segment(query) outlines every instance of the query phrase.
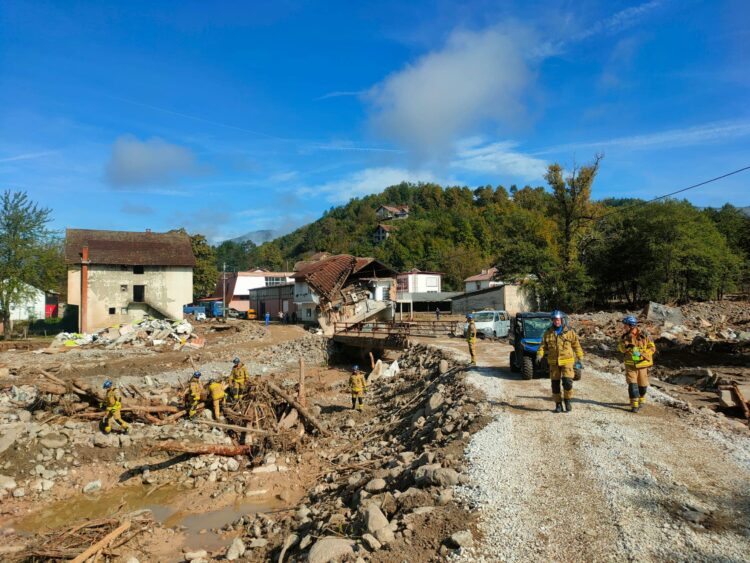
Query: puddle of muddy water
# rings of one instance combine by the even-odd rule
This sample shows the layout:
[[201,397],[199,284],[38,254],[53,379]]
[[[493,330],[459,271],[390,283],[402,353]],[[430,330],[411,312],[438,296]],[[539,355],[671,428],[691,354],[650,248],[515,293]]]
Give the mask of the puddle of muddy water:
[[185,489],[178,485],[154,486],[138,486],[117,487],[96,495],[82,495],[52,503],[28,516],[13,522],[12,526],[20,533],[32,535],[45,530],[60,528],[80,520],[106,518],[115,515],[146,509],[152,512],[155,520],[170,528],[181,527],[186,537],[185,546],[211,550],[229,544],[231,540],[211,531],[233,522],[245,515],[261,512],[273,512],[287,507],[284,503],[273,498],[261,497],[251,502],[239,502],[211,511],[212,501],[208,500],[203,504],[187,506],[184,500]]

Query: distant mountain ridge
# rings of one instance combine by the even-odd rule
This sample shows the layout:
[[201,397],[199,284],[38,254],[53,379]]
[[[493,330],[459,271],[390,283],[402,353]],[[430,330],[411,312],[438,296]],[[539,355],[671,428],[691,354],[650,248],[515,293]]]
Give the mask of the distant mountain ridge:
[[275,231],[268,229],[264,230],[260,230],[252,231],[238,237],[230,239],[230,242],[239,243],[250,241],[257,245],[273,240],[277,235]]

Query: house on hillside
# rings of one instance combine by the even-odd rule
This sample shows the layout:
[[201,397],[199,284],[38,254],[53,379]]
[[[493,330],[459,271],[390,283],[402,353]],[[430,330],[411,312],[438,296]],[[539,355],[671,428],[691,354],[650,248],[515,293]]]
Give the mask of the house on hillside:
[[392,232],[394,232],[398,229],[395,225],[379,224],[372,237],[375,244],[380,244],[389,238]]
[[376,215],[378,219],[383,221],[395,219],[404,219],[409,217],[409,206],[403,205],[382,205],[376,209]]
[[499,280],[498,273],[498,269],[494,267],[487,269],[483,269],[480,274],[475,275],[465,279],[464,281],[465,285],[465,292],[471,292],[501,285],[503,282]]
[[395,300],[397,271],[372,258],[364,258],[344,254],[329,256],[317,260],[298,263],[294,276],[295,283],[294,301],[298,309],[298,319],[306,323],[318,323],[326,332],[332,332],[334,322],[356,322],[376,316],[392,318],[393,310],[392,304]]
[[250,306],[250,292],[255,289],[285,285],[294,283],[293,272],[274,272],[261,269],[255,269],[250,271],[227,273],[221,274],[212,297],[225,299],[227,307],[236,309],[240,311],[246,311],[250,308],[255,308]]
[[116,324],[135,321],[147,315],[171,319],[183,319],[183,306],[192,302],[194,257],[189,236],[185,232],[173,231],[164,233],[75,229],[66,229],[65,256],[68,273],[68,305],[78,307],[79,331],[88,332]]

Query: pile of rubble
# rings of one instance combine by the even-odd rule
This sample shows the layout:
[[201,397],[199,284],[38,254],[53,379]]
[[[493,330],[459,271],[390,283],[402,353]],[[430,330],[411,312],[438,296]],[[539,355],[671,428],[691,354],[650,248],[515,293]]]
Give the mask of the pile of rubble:
[[571,315],[576,329],[580,335],[589,339],[612,344],[622,333],[621,319],[626,315],[632,315],[640,318],[646,330],[656,339],[661,339],[664,343],[676,345],[694,345],[699,346],[706,341],[713,342],[721,341],[742,345],[750,342],[750,302],[727,302],[723,301],[689,304],[678,308],[650,302],[644,311],[620,312],[600,312]]
[[[245,518],[236,525],[244,530],[244,543],[251,545],[260,541],[268,550],[263,556],[267,561],[271,552],[282,559],[321,562],[359,556],[389,560],[388,552],[398,543],[427,545],[444,555],[473,541],[464,514],[447,523],[446,513],[459,510],[453,502],[452,486],[467,481],[461,459],[461,451],[472,430],[482,423],[477,399],[464,383],[460,365],[439,350],[419,345],[409,349],[399,361],[400,370],[383,370],[385,376],[367,380],[371,391],[367,401],[378,407],[373,418],[343,414],[337,421],[348,445],[343,448],[317,448],[317,454],[326,468],[320,480],[295,513],[277,518],[262,514]],[[423,534],[423,527],[431,527],[432,534]]]
[[193,332],[193,326],[185,320],[176,321],[145,318],[138,321],[111,327],[87,334],[65,332],[58,334],[50,345],[51,349],[78,347],[85,347],[97,346],[110,350],[125,347],[158,347],[171,345],[174,350],[202,348],[205,344],[205,340]]

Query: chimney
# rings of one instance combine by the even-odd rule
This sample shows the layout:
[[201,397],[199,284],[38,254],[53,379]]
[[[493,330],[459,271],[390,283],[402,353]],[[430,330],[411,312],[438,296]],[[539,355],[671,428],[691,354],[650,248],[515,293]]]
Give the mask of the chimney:
[[81,278],[81,297],[79,311],[80,320],[79,321],[79,329],[81,333],[86,333],[88,330],[88,268],[90,263],[89,258],[89,249],[87,245],[82,247]]

